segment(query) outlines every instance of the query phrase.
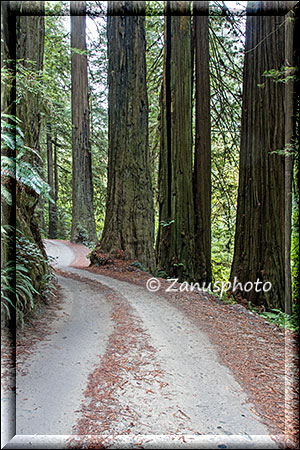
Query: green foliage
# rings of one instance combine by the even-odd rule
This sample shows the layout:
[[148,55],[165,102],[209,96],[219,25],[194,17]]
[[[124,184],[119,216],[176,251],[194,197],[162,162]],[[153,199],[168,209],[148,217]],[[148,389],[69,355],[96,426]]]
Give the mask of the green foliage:
[[46,263],[46,260],[43,255],[40,249],[36,245],[36,244],[32,242],[28,239],[23,236],[21,231],[18,229],[16,239],[16,259],[17,263],[26,266],[27,269],[31,270],[37,265],[42,262]]
[[[8,303],[16,309],[16,318],[18,322],[24,323],[24,311],[30,309],[34,309],[34,298],[35,294],[39,294],[34,287],[27,268],[20,264],[10,263],[2,272],[1,297],[1,305],[2,311],[9,317],[10,313],[9,312]],[[12,303],[9,297],[9,293],[14,295],[15,299],[15,304]]]
[[299,332],[299,312],[298,308],[294,308],[294,312],[291,316],[285,313],[278,309],[273,309],[269,312],[263,312],[259,314],[262,317],[278,326],[289,329],[293,331]]
[[[294,164],[293,175],[292,207],[292,225],[291,248],[291,263],[292,285],[292,292],[294,305],[295,309],[299,307],[299,152],[295,151],[293,155]],[[295,98],[296,110],[294,126],[294,148],[299,150],[299,111],[300,107],[299,103],[299,84],[298,86],[298,94]]]
[[[9,262],[3,270],[1,276],[1,308],[4,318],[10,318],[10,310],[9,305],[16,310],[16,323],[23,325],[26,314],[31,313],[36,310],[38,299],[47,299],[49,295],[53,295],[54,285],[54,278],[50,268],[48,273],[44,274],[40,284],[39,292],[35,287],[31,275],[32,270],[35,265],[40,264],[44,259],[41,253],[33,243],[27,240],[23,236],[18,236],[16,242],[16,251],[17,257],[16,262]],[[15,300],[14,305],[11,300],[12,296]]]
[[[71,107],[71,57],[70,36],[70,17],[64,15],[69,7],[69,2],[46,2],[47,15],[45,17],[45,48],[43,81],[47,89],[47,97],[44,95],[44,118],[42,130],[42,141],[43,157],[46,162],[46,124],[50,122],[52,130],[52,138],[57,150],[58,183],[59,187],[57,203],[58,225],[58,238],[69,239],[72,219],[72,130]],[[89,63],[89,99],[90,107],[91,143],[94,195],[94,206],[97,232],[100,236],[104,223],[107,175],[107,54],[106,18],[101,16],[100,8],[105,7],[104,2],[87,2],[87,51]],[[48,208],[43,207],[44,223],[48,223]],[[48,236],[47,225],[42,232],[44,236]],[[45,172],[43,177],[47,177],[47,165],[45,161],[44,167]],[[89,246],[90,244],[83,235],[83,241]],[[80,50],[75,52],[81,54]]]
[[297,151],[294,146],[293,144],[288,144],[282,149],[280,149],[272,151],[269,152],[270,156],[272,154],[277,154],[281,156],[285,156],[287,157],[292,155],[296,153]]
[[130,264],[130,265],[138,268],[144,272],[145,272],[155,277],[166,278],[167,278],[167,274],[165,271],[161,270],[156,270],[153,272],[149,271],[149,269],[145,268],[139,261],[135,261]]
[[242,91],[242,74],[244,46],[245,18],[241,15],[233,15],[229,10],[225,2],[211,2],[210,33],[211,112],[212,165],[212,270],[213,280],[224,281],[229,280],[234,243],[235,223],[238,185],[240,132]]
[[171,224],[175,222],[174,218],[173,220],[168,221],[170,222],[161,221],[160,224],[161,226],[166,227],[170,226]]
[[163,74],[164,30],[164,2],[158,1],[146,1],[146,41],[147,45],[146,52],[147,76],[147,83],[149,114],[148,120],[149,132],[149,149],[152,172],[152,183],[154,196],[155,218],[155,230],[157,231],[159,225],[158,210],[158,183],[159,161],[160,139],[160,96]]
[[154,277],[163,278],[167,278],[168,275],[167,274],[164,270],[155,270],[155,272],[153,274]]
[[[53,149],[57,155],[57,170],[59,191],[56,205],[58,218],[57,229],[58,233],[57,238],[68,239],[70,234],[72,215],[72,150],[71,146],[72,136],[71,107],[71,59],[70,36],[68,25],[70,18],[66,15],[69,11],[69,2],[58,2],[46,2],[45,31],[43,83],[47,90],[47,95],[43,95],[43,102],[42,106],[43,116],[41,131],[41,149],[44,162],[43,169],[43,176],[47,179],[47,126],[50,124]],[[42,233],[43,237],[48,237],[48,227],[44,224],[49,224],[49,211],[44,202],[39,204],[40,214],[43,218],[41,225],[43,226]]]
[[[4,316],[3,321],[10,318],[10,306],[16,310],[16,323],[23,325],[26,314],[31,313],[35,311],[39,300],[47,301],[54,291],[55,286],[54,281],[54,276],[51,268],[48,264],[42,253],[36,244],[25,238],[18,229],[16,239],[16,261],[11,261],[2,269],[1,280],[2,278],[1,289],[1,310]],[[47,269],[38,284],[39,290],[36,289],[33,275],[34,269],[43,263]],[[13,304],[11,298],[15,298]],[[6,234],[5,226],[3,232]]]
[[45,86],[43,84],[43,73],[36,70],[36,62],[34,61],[20,59],[16,61],[16,103],[19,104],[28,101],[28,95],[32,94],[42,96],[47,96],[47,90],[45,90]]
[[13,307],[15,310],[15,305],[14,305],[9,297],[9,292],[14,292],[12,287],[13,283],[13,279],[15,270],[15,265],[11,265],[9,266],[4,268],[1,272],[1,313],[3,313],[8,317],[10,318],[10,312],[9,305]]
[[76,241],[77,243],[81,243],[92,250],[95,246],[95,244],[94,242],[89,240],[88,237],[88,232],[83,226],[79,225],[76,228],[75,237],[76,235]]
[[148,273],[150,274],[149,270],[142,265],[139,261],[135,261],[130,264],[130,265],[134,267],[137,267],[138,268],[144,272]]
[[[16,308],[16,317],[17,323],[23,324],[25,313],[35,310],[37,298],[45,298],[53,289],[53,278],[51,274],[50,267],[39,284],[39,292],[36,288],[32,276],[32,271],[41,264],[47,266],[47,262],[38,248],[35,244],[24,237],[22,231],[18,230],[16,238],[16,261],[9,261],[2,270],[1,299],[1,308],[5,318],[9,318],[10,311],[10,307]],[[9,178],[13,178],[21,186],[25,186],[31,189],[39,196],[52,201],[49,193],[50,189],[49,185],[45,183],[37,169],[27,161],[32,154],[35,158],[40,158],[39,154],[34,150],[24,145],[24,137],[21,127],[21,121],[14,116],[2,114],[1,119],[1,132],[2,150],[16,156],[12,158],[1,154],[1,176],[2,182]],[[4,202],[11,205],[12,199],[9,191],[3,186],[1,195]],[[7,226],[1,227],[1,234],[3,239],[8,239]],[[13,305],[11,298],[16,299]]]
[[224,294],[222,299],[225,304],[229,305],[233,305],[237,303],[237,302],[234,297],[233,295],[229,296],[227,295],[229,294],[225,293]]
[[107,41],[106,18],[102,13],[105,13],[106,6],[106,2],[88,2],[87,5],[90,17],[87,18],[87,41],[89,66],[90,94],[89,100],[90,104],[91,136],[90,136],[92,155],[93,181],[94,193],[94,205],[96,228],[99,237],[101,236],[104,225],[104,221],[106,201],[107,169],[108,157],[107,153],[108,149],[108,98],[107,75]]
[[164,1],[146,1],[146,16],[148,17],[163,16],[164,12]]
[[299,304],[299,198],[294,194],[293,204],[292,223],[292,228],[291,251],[291,261],[292,283],[292,290],[294,303]]
[[[28,187],[34,191],[38,195],[42,195],[50,201],[52,200],[49,194],[50,188],[48,184],[44,182],[41,176],[33,165],[26,161],[28,154],[32,154],[36,157],[41,158],[36,151],[24,145],[23,139],[24,135],[19,125],[21,124],[20,120],[14,116],[3,114],[1,116],[1,131],[2,151],[8,149],[17,157],[9,157],[1,154],[1,178],[10,177],[15,179],[20,184]],[[2,197],[5,202],[11,205],[11,196],[7,189],[3,185]]]
[[[277,82],[286,83],[291,80],[295,80],[296,78],[297,67],[285,66],[283,66],[279,69],[273,69],[266,71],[264,71],[263,76],[267,78],[271,78],[273,81]],[[263,83],[262,85],[258,85],[262,87],[263,87]]]

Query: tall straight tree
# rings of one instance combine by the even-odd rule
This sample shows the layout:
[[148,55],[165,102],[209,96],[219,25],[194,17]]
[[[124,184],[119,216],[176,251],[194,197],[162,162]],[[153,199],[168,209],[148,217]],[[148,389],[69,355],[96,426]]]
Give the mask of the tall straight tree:
[[[30,71],[38,77],[43,69],[44,43],[45,26],[44,21],[44,2],[36,1],[23,1],[14,3],[20,12],[16,19],[16,57],[19,62],[20,66],[24,66],[25,70]],[[41,99],[39,93],[26,89],[23,93],[23,99],[17,104],[17,116],[21,119],[24,136],[24,141],[28,147],[38,151],[40,150],[41,109],[40,105]],[[31,163],[40,165],[40,158],[32,153],[27,153]]]
[[[285,15],[291,2],[248,2],[248,15],[246,25],[245,57],[243,81],[243,98],[239,182],[237,216],[234,255],[231,272],[231,282],[235,277],[244,284],[250,281],[270,282],[273,286],[268,292],[244,291],[242,295],[255,304],[262,304],[269,308],[273,306],[291,312],[290,252],[291,212],[291,153],[287,151],[286,133],[289,120],[289,111],[285,109],[289,102],[286,96],[288,91],[285,83],[278,82],[271,76],[264,76],[280,70],[291,62],[285,60],[286,50]],[[256,287],[261,289],[261,284]]]
[[194,226],[192,151],[192,66],[190,1],[167,1],[166,5],[165,26],[165,44],[163,84],[161,96],[161,138],[159,176],[159,227],[157,241],[157,266],[169,275],[191,280],[197,278],[195,259]]
[[86,1],[70,1],[71,23],[71,45],[72,49],[71,68],[72,96],[72,189],[73,195],[71,241],[76,242],[84,240],[96,241],[97,238],[94,214],[93,201],[92,164],[90,138],[90,122],[88,88],[88,76],[86,36]]
[[195,127],[195,145],[194,168],[194,176],[193,180],[194,194],[195,222],[195,257],[198,268],[199,276],[199,281],[208,283],[211,282],[211,175],[211,136],[210,105],[210,83],[209,60],[209,1],[193,1],[193,8],[194,41],[195,53],[195,100],[196,104]]
[[108,21],[107,25],[108,47],[108,84],[109,88],[108,99],[108,136],[109,140],[108,159],[108,184],[105,223],[100,247],[103,252],[110,252],[117,249],[123,250],[128,258],[137,259],[143,264],[150,268],[154,268],[154,215],[148,140],[148,104],[146,82],[145,2],[122,1],[118,2],[109,1],[108,6]]

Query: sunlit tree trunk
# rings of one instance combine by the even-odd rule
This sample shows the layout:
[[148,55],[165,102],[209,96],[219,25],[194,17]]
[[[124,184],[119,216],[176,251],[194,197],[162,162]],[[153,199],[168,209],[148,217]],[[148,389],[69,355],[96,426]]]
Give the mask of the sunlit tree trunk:
[[[292,158],[289,148],[290,141],[287,137],[290,124],[289,89],[285,83],[279,82],[273,77],[263,76],[266,71],[278,71],[289,63],[286,59],[286,43],[285,16],[288,2],[263,2],[258,5],[258,15],[247,15],[246,32],[243,98],[238,201],[234,256],[231,273],[231,281],[235,277],[244,284],[250,281],[271,282],[272,288],[267,292],[255,292],[255,288],[247,292],[243,291],[241,295],[256,305],[263,304],[268,308],[273,307],[291,312],[290,254],[291,210],[291,182]],[[257,2],[248,2],[248,12],[254,12],[253,8],[257,7]]]
[[108,136],[109,140],[108,159],[108,182],[105,223],[100,247],[102,252],[110,252],[117,249],[123,250],[127,258],[139,260],[142,264],[149,268],[154,268],[154,215],[148,140],[148,104],[146,82],[146,63],[145,52],[146,48],[145,33],[145,2],[122,2],[108,2],[108,22],[107,26],[108,40],[108,84],[109,88],[108,101]]
[[71,44],[72,52],[71,65],[72,97],[72,190],[73,194],[71,239],[73,242],[88,241],[97,241],[94,213],[93,202],[92,165],[90,137],[90,118],[88,92],[88,77],[86,47],[86,1],[70,1],[71,23]]

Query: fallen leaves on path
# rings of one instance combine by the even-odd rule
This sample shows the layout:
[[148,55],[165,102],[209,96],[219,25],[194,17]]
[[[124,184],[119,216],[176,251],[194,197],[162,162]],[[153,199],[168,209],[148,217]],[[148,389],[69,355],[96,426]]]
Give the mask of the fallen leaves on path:
[[[259,416],[269,428],[270,432],[278,436],[280,445],[284,448],[297,448],[299,419],[298,410],[298,337],[295,333],[283,330],[271,324],[240,305],[226,305],[213,296],[187,292],[168,293],[164,291],[169,285],[168,280],[160,279],[161,289],[154,295],[163,296],[173,305],[182,311],[203,330],[209,335],[212,342],[216,344],[221,362],[230,368],[254,406],[253,412]],[[154,359],[155,351],[147,342],[138,338],[144,334],[143,326],[134,315],[128,304],[106,287],[101,286],[101,290],[106,290],[108,301],[113,305],[112,314],[116,324],[114,332],[109,341],[109,350],[99,362],[99,366],[90,377],[86,395],[86,401],[82,406],[82,417],[78,424],[77,433],[86,435],[84,441],[73,442],[71,446],[79,448],[97,448],[106,447],[120,434],[134,434],[134,430],[140,419],[136,411],[126,409],[117,398],[125,393],[129,382],[128,377],[134,378],[135,386],[149,386],[147,395],[151,396],[152,385],[157,385],[158,391],[163,390],[163,394],[166,399],[171,395],[166,389],[160,369],[157,365],[155,370],[147,373],[147,367],[137,355],[142,351],[150,361]],[[88,267],[87,250],[78,244],[77,258],[73,266],[145,287],[149,275],[135,267],[130,266],[130,262],[121,260],[112,266]],[[40,316],[34,326],[27,324],[17,339],[17,352],[20,363],[34,350],[35,343],[45,338],[49,330],[49,325],[54,318],[60,301],[58,296],[51,306],[47,305],[47,313]],[[4,343],[4,360],[9,364],[12,348]],[[114,424],[118,423],[121,413],[123,428],[114,430]],[[188,419],[179,408],[177,413],[183,421]],[[100,442],[97,434],[110,434]],[[136,355],[133,362],[127,355]],[[99,283],[95,282],[95,288],[99,288]],[[279,436],[285,436],[285,443]]]
[[[79,411],[80,417],[74,430],[74,434],[81,435],[80,440],[77,436],[69,442],[69,448],[106,448],[109,442],[113,442],[115,436],[135,434],[135,429],[139,429],[139,434],[148,434],[151,426],[144,422],[138,407],[141,401],[149,407],[149,418],[151,414],[151,408],[152,396],[172,396],[172,392],[168,388],[168,383],[163,380],[164,372],[155,358],[156,350],[149,344],[149,336],[143,328],[141,319],[136,316],[133,309],[125,299],[118,293],[97,281],[93,281],[73,273],[68,273],[58,270],[60,275],[85,282],[95,289],[100,290],[112,307],[111,313],[114,329],[109,338],[107,349],[104,355],[99,358],[99,366],[90,374],[85,394],[86,400]],[[175,410],[180,414],[172,414],[174,418],[169,424],[168,434],[176,434],[176,430],[182,427],[182,418],[190,418],[179,408]],[[121,397],[127,390],[131,390],[130,399],[135,398],[136,407],[128,405]],[[86,439],[89,435],[94,435],[94,439]],[[172,409],[167,401],[168,409]]]
[[[212,342],[217,346],[220,362],[229,367],[255,407],[255,412],[269,428],[271,434],[278,435],[278,443],[285,448],[298,448],[299,438],[299,381],[298,335],[291,331],[282,329],[267,321],[239,304],[227,305],[214,296],[197,292],[165,292],[166,288],[170,286],[170,282],[160,278],[161,288],[155,295],[163,296],[172,304],[181,310],[204,331],[208,334]],[[89,271],[146,287],[146,282],[151,276],[137,268],[133,273],[129,262],[130,270],[126,270],[126,264],[122,261],[115,261],[113,267],[108,266],[98,267],[94,266],[84,269]]]

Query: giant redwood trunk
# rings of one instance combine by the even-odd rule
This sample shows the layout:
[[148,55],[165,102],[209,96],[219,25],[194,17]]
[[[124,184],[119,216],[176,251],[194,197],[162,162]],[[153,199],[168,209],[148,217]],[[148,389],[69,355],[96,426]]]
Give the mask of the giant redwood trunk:
[[[290,104],[288,97],[290,90],[286,84],[263,75],[265,71],[278,70],[290,63],[285,59],[286,51],[285,14],[288,2],[263,2],[258,5],[258,15],[247,15],[246,32],[241,140],[238,200],[234,256],[231,273],[231,281],[235,277],[244,284],[250,281],[271,282],[272,288],[267,292],[255,292],[255,288],[247,292],[243,291],[242,295],[256,305],[263,304],[268,308],[273,307],[291,312],[290,253],[290,236],[291,226],[290,222],[291,186],[291,154],[286,151],[288,145]],[[254,5],[258,2],[249,2],[248,13]],[[272,10],[272,14],[268,14],[268,10]]]
[[71,242],[90,241],[96,241],[96,229],[94,216],[93,199],[92,166],[90,135],[90,122],[88,92],[88,77],[86,47],[86,1],[70,1],[71,23],[71,42],[72,52],[71,65],[72,97],[72,208],[72,219]]
[[195,229],[195,258],[199,275],[199,280],[203,283],[210,283],[212,275],[211,270],[211,141],[210,100],[209,55],[209,1],[193,1],[193,13],[195,60],[195,100],[196,104],[195,125],[195,147],[193,188],[194,186]]
[[105,223],[100,247],[102,252],[111,252],[117,249],[123,250],[127,258],[139,260],[142,264],[149,268],[154,268],[154,217],[148,142],[148,104],[146,84],[145,33],[145,2],[124,2],[108,2],[108,21],[107,25],[108,43],[108,84],[109,88],[108,101],[108,136],[109,140],[108,159],[108,182]]
[[197,279],[195,260],[194,220],[192,173],[192,79],[191,30],[190,2],[182,1],[173,1],[166,4],[165,33],[164,76],[161,97],[161,138],[159,180],[159,228],[157,240],[157,259],[158,267],[169,275],[188,280]]

